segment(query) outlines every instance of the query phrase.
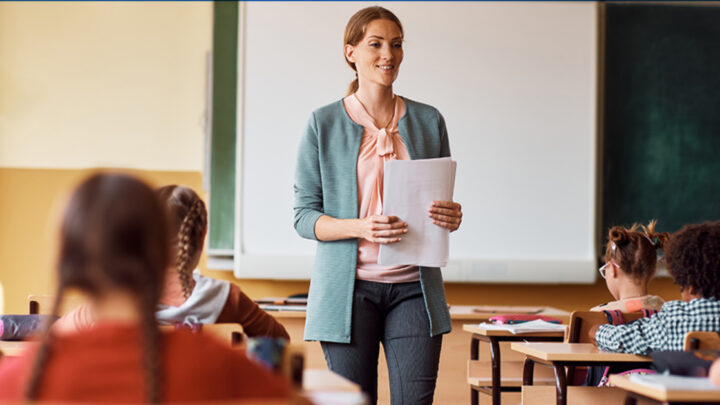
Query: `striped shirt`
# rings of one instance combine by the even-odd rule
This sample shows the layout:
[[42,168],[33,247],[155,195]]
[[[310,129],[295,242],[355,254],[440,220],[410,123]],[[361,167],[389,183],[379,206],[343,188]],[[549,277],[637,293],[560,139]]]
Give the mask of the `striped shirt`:
[[595,336],[599,349],[638,354],[648,354],[653,351],[684,350],[684,338],[687,332],[694,331],[720,331],[720,301],[713,298],[700,298],[686,302],[678,300],[665,303],[657,314],[651,317],[639,319],[629,324],[615,325],[606,324],[600,326]]

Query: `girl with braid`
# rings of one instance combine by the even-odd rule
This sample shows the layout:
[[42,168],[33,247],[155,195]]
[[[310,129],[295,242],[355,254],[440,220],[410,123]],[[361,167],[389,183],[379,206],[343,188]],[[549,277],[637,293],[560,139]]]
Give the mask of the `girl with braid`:
[[[289,339],[286,329],[270,315],[258,307],[236,284],[203,276],[192,272],[197,266],[201,256],[208,223],[206,207],[201,198],[190,187],[175,185],[167,185],[156,190],[156,194],[166,209],[168,217],[170,234],[169,241],[174,260],[169,264],[164,283],[164,292],[160,299],[156,315],[160,324],[177,324],[238,323],[242,325],[245,333],[250,337],[265,336]],[[87,305],[81,305],[55,323],[54,330],[67,333],[92,326],[93,316]]]
[[248,337],[265,336],[289,339],[289,335],[283,326],[251,300],[236,284],[203,276],[193,271],[197,266],[202,252],[207,228],[207,213],[204,202],[190,187],[174,185],[158,188],[156,192],[169,214],[171,235],[170,244],[174,247],[176,259],[172,268],[168,269],[165,284],[165,292],[161,298],[157,317],[160,323],[240,323]]
[[58,264],[58,288],[52,313],[57,313],[66,290],[75,289],[87,295],[94,317],[94,326],[74,334],[58,334],[46,329],[38,346],[19,357],[5,359],[0,365],[0,401],[41,401],[122,402],[128,403],[224,400],[247,397],[289,397],[289,386],[279,377],[270,374],[243,355],[208,336],[181,330],[159,333],[155,314],[168,263],[168,242],[165,213],[154,192],[143,183],[127,175],[99,174],[84,181],[71,196],[61,225]]

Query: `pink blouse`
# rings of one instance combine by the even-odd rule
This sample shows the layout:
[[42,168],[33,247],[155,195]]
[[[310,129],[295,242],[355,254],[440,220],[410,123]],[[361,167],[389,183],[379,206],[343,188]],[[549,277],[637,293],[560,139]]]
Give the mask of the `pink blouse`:
[[[356,123],[364,127],[357,165],[357,179],[359,210],[359,218],[382,214],[384,162],[392,159],[406,160],[410,159],[407,149],[397,129],[397,123],[405,112],[405,104],[401,97],[395,96],[395,109],[393,117],[386,128],[378,129],[372,118],[356,96],[352,94],[344,99],[344,106],[350,118]],[[395,283],[419,281],[419,273],[416,266],[382,266],[377,264],[379,244],[359,238],[358,245],[358,256],[356,274],[357,279],[378,282]]]

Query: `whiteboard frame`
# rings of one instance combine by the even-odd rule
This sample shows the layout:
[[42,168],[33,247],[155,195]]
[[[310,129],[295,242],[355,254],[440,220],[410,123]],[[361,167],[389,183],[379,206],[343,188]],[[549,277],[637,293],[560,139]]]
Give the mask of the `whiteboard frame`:
[[[234,277],[241,279],[309,280],[313,270],[314,256],[289,255],[281,256],[252,255],[244,253],[243,228],[243,166],[245,94],[246,42],[246,2],[242,1],[239,4],[237,84],[237,118],[235,210],[235,232],[233,256],[218,257],[216,263],[224,268],[232,262]],[[450,260],[447,267],[443,268],[443,277],[446,282],[530,283],[543,284],[592,284],[597,280],[596,257],[586,261],[550,260],[509,260],[494,259],[490,260],[476,259]],[[590,240],[592,247],[593,256],[597,256],[597,186],[598,182],[597,163],[598,155],[596,151],[591,157],[594,170],[592,182],[591,211],[593,213]],[[598,93],[598,81],[595,80],[594,97],[593,101],[595,124],[594,128],[595,134],[593,145],[597,147]],[[599,38],[595,39],[595,78],[597,79],[599,72]],[[595,22],[596,36],[600,34],[598,25],[600,14],[596,9]],[[549,271],[558,277],[552,280],[542,276]]]

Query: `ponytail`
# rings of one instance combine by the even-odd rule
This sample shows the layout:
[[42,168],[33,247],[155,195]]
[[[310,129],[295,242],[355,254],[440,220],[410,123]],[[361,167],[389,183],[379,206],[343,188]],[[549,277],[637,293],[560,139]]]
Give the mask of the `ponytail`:
[[348,96],[353,94],[358,90],[359,86],[359,81],[357,75],[357,73],[355,79],[351,82],[348,88],[346,96]]

